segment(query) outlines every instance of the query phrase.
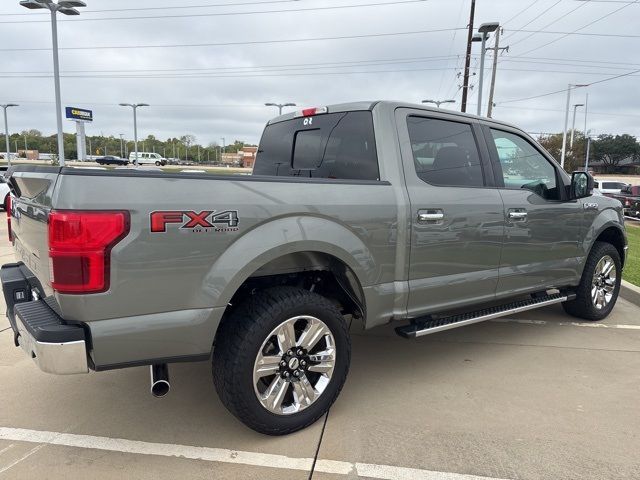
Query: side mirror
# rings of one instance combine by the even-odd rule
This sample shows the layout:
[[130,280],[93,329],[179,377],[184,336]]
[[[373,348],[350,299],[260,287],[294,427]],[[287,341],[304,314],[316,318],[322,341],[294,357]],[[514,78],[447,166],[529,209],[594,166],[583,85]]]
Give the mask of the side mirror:
[[578,199],[587,197],[592,195],[594,187],[594,180],[592,176],[588,173],[583,171],[576,171],[572,173],[570,195],[571,199]]

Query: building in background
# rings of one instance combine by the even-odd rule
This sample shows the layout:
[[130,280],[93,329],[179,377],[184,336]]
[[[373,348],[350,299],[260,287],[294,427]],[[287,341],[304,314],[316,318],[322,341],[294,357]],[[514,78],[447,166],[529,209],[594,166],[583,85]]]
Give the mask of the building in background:
[[256,146],[246,146],[239,152],[242,156],[241,160],[243,167],[248,168],[253,168],[255,161],[257,153],[258,147]]

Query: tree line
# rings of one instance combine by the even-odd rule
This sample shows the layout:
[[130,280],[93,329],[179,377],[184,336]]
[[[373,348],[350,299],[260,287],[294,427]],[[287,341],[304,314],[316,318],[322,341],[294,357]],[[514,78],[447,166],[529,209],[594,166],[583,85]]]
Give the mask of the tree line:
[[[221,153],[236,153],[246,146],[255,146],[240,140],[237,140],[223,147],[216,142],[212,142],[206,145],[199,144],[195,136],[189,134],[163,140],[157,139],[153,134],[138,140],[138,152],[153,152],[161,154],[164,158],[172,158],[192,162],[201,162],[220,163]],[[36,150],[42,153],[57,153],[57,135],[44,136],[39,130],[31,129],[10,135],[10,147],[12,153],[27,150]],[[120,137],[97,135],[86,135],[87,150],[86,155],[97,156],[109,155],[126,157],[135,150],[134,141],[126,138],[121,141]],[[65,158],[72,160],[78,159],[77,147],[75,134],[64,133]],[[0,149],[4,153],[4,141]],[[20,157],[27,157],[23,152]]]
[[[602,134],[591,139],[589,151],[589,164],[591,165],[595,162],[604,169],[604,173],[617,173],[622,161],[628,159],[633,163],[640,164],[640,143],[634,136],[627,134],[616,135]],[[567,138],[565,161],[565,169],[569,172],[584,168],[585,164],[587,143],[584,134],[580,132],[575,132],[573,146],[570,145],[570,134]],[[560,132],[559,134],[543,135],[538,138],[540,144],[560,162],[563,136]],[[636,165],[636,172],[640,172],[640,168]]]

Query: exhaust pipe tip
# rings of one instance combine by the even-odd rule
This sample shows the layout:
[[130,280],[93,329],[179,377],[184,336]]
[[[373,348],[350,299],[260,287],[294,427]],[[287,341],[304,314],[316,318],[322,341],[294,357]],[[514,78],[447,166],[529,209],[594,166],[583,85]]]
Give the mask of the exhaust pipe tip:
[[169,393],[170,389],[170,383],[164,380],[160,380],[153,383],[151,387],[151,393],[155,398],[160,398],[164,396]]
[[151,393],[154,397],[159,398],[163,397],[170,392],[170,385],[167,364],[150,365],[151,385]]

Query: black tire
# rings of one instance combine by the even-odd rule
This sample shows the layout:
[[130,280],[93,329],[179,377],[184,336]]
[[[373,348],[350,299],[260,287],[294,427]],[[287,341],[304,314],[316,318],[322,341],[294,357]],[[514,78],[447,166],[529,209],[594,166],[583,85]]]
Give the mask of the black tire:
[[10,195],[11,194],[7,193],[4,199],[2,206],[4,210],[8,213],[10,213],[9,212],[8,208],[7,208]]
[[[215,342],[212,365],[214,385],[221,400],[228,410],[247,426],[260,433],[271,435],[282,435],[291,433],[311,425],[326,413],[341,391],[349,370],[351,344],[347,326],[337,307],[324,297],[306,290],[290,287],[276,287],[256,293],[249,298],[224,320],[219,329]],[[281,415],[267,410],[259,401],[254,390],[253,373],[256,357],[263,343],[271,332],[283,322],[299,315],[310,315],[319,319],[328,327],[335,341],[336,359],[331,379],[323,392],[311,405],[296,413]]]
[[161,162],[157,161],[155,163],[156,166],[161,166]]
[[[622,272],[620,255],[618,251],[612,244],[598,241],[593,246],[585,264],[581,280],[576,292],[577,297],[573,300],[565,302],[562,305],[566,313],[579,318],[590,321],[596,321],[604,319],[609,315],[616,303],[620,288]],[[609,256],[614,261],[616,272],[616,278],[611,300],[601,309],[596,308],[592,299],[591,293],[594,274],[599,261],[605,256]]]

